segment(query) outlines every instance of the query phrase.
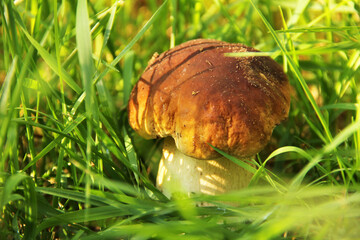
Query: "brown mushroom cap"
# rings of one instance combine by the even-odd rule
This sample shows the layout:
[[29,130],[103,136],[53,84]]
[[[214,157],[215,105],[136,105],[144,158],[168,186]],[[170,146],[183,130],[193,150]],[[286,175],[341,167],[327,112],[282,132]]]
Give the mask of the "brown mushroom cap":
[[153,138],[170,136],[174,138],[177,148],[185,154],[200,159],[214,158],[218,156],[216,152],[209,144],[233,156],[246,157],[256,154],[268,143],[274,127],[287,117],[290,104],[290,88],[287,78],[279,64],[269,57],[227,57],[224,53],[258,51],[254,49],[241,44],[234,44],[213,40],[198,39],[183,43],[153,58],[132,91],[128,105],[129,121],[132,128],[145,138]]

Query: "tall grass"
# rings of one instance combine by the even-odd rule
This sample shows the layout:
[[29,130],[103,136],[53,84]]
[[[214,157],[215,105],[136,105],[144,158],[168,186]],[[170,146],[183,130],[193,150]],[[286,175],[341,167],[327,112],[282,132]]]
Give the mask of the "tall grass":
[[[235,1],[210,0],[128,1],[59,1],[55,0],[21,1],[3,0],[0,4],[1,15],[0,102],[0,239],[259,239],[357,239],[360,235],[360,211],[359,174],[360,166],[360,72],[360,6],[357,1],[305,1],[301,0]],[[128,126],[126,107],[130,92],[154,52],[162,52],[175,45],[194,38],[210,38],[233,42],[241,42],[259,49],[283,65],[292,86],[292,102],[288,120],[274,130],[272,141],[254,160],[255,173],[250,186],[240,191],[217,196],[194,195],[190,198],[168,200],[154,185],[158,161],[161,154],[161,141],[140,139]],[[213,205],[209,207],[196,207],[196,201],[207,201]]]

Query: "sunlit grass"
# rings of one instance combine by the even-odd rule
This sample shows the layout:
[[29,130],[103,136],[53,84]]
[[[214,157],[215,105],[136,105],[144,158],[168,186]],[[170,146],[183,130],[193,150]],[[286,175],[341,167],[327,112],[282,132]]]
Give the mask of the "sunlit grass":
[[[130,238],[143,239],[356,239],[360,234],[360,214],[359,174],[360,166],[360,97],[359,91],[360,41],[360,7],[357,1],[306,1],[300,0],[280,1],[224,1],[218,0],[120,1],[17,1],[5,0],[0,3],[1,18],[0,23],[0,168],[0,239],[125,239]],[[190,198],[168,200],[154,185],[161,148],[161,140],[143,140],[133,132],[127,122],[127,103],[131,89],[141,74],[154,52],[162,52],[173,46],[194,38],[209,38],[244,43],[263,51],[257,54],[270,56],[283,65],[292,86],[292,100],[289,118],[275,129],[270,143],[258,156],[252,167],[245,165],[254,175],[249,188],[219,196],[194,195]],[[211,202],[211,207],[197,207],[196,202]],[[228,156],[229,160],[239,161],[233,157]]]

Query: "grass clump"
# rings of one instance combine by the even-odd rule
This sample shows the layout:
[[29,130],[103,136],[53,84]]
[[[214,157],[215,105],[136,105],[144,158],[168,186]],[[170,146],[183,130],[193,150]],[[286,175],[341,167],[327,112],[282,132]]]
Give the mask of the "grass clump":
[[[153,1],[50,1],[15,1],[5,0],[0,3],[1,18],[0,23],[0,84],[0,239],[152,239],[354,239],[360,235],[360,230],[355,227],[360,221],[359,171],[360,167],[360,94],[359,88],[360,42],[360,7],[357,1],[304,1],[300,0],[280,1],[187,1],[183,0]],[[288,120],[276,128],[271,142],[257,157],[256,172],[249,188],[219,196],[195,196],[191,198],[169,200],[154,187],[161,142],[157,140],[147,141],[137,136],[128,126],[126,108],[130,91],[154,52],[162,52],[175,45],[194,38],[209,38],[243,43],[259,49],[283,65],[292,85],[292,103]],[[197,201],[211,202],[213,207],[194,207]]]

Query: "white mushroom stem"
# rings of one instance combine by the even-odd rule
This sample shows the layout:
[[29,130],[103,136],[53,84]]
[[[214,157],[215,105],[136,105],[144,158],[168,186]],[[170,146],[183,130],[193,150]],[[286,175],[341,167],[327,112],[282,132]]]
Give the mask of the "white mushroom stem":
[[252,177],[252,174],[230,160],[224,157],[208,160],[201,160],[185,155],[178,150],[177,149],[173,139],[169,137],[165,139],[162,158],[160,162],[156,183],[158,188],[169,198],[175,193],[185,194],[189,195],[193,193],[201,193],[209,195],[215,195],[241,189],[247,187]]

